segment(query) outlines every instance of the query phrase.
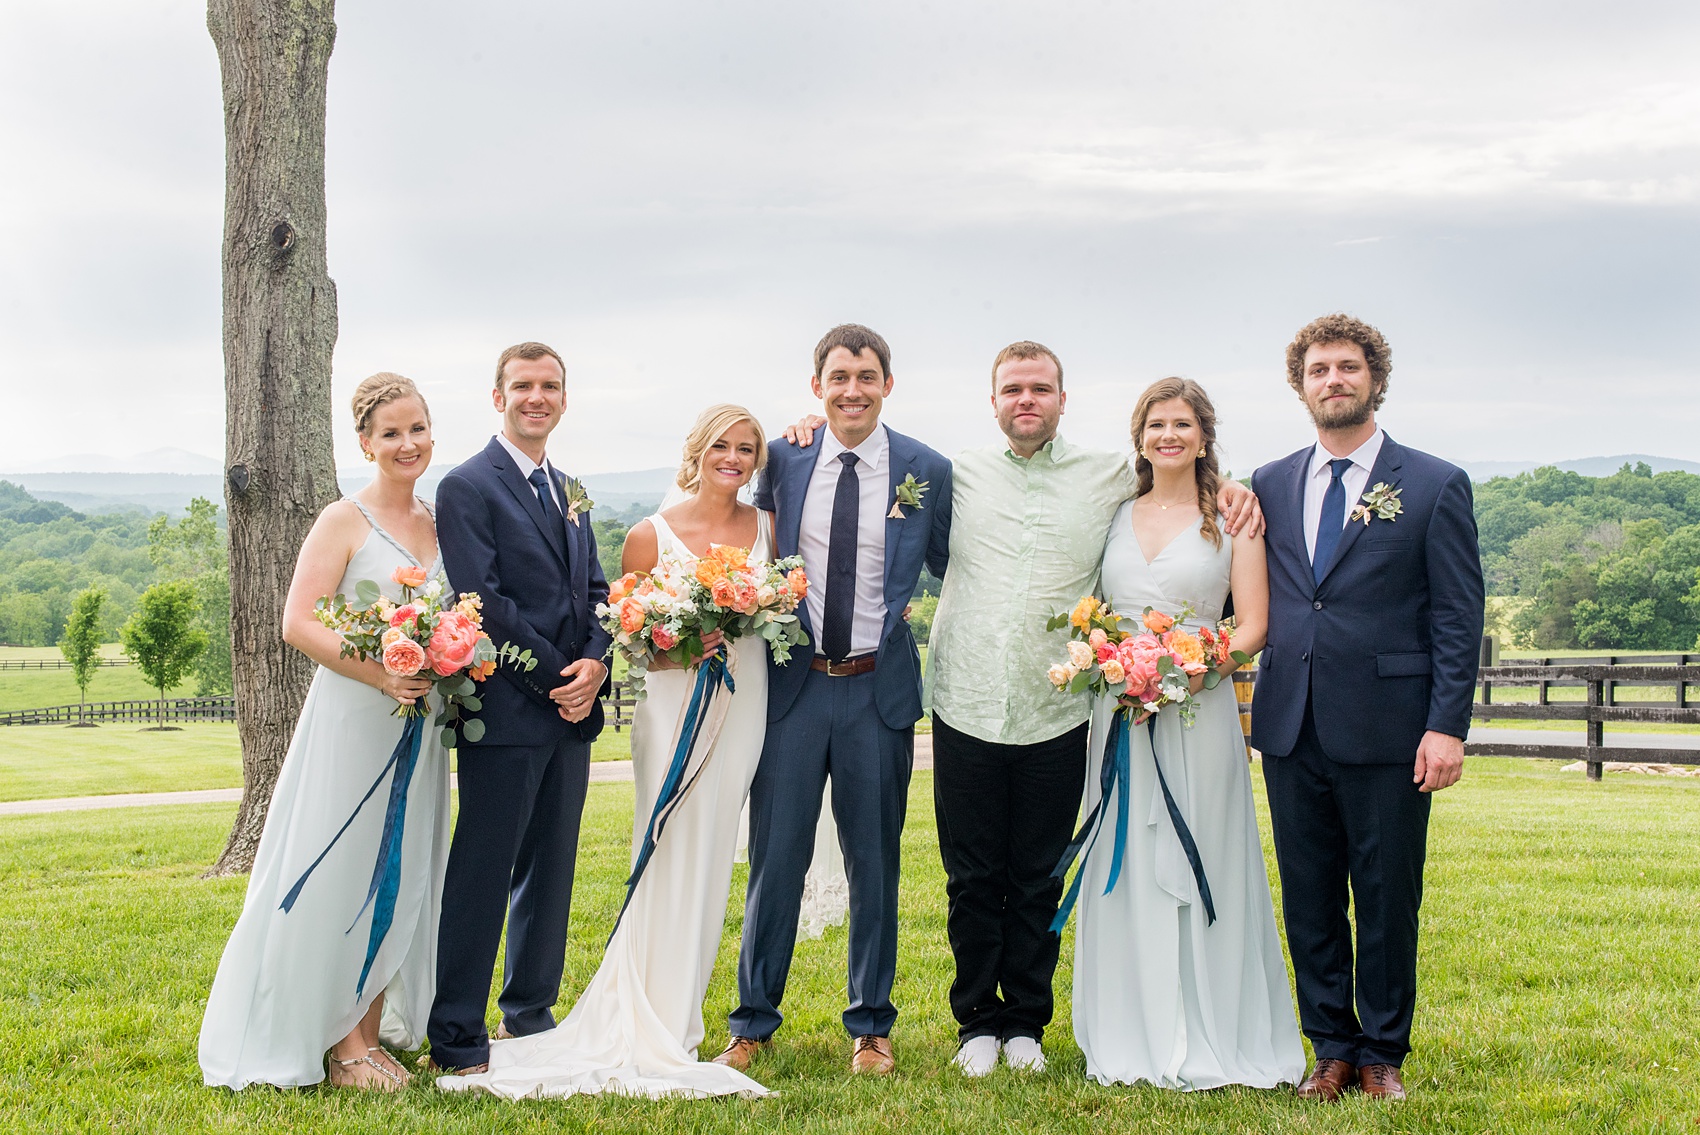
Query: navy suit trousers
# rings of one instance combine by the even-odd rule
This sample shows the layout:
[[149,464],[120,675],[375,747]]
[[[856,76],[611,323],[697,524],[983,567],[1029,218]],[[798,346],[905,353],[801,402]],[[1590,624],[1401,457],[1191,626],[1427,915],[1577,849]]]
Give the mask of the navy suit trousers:
[[776,1031],[796,938],[805,876],[810,863],[826,777],[831,774],[833,811],[846,866],[849,890],[848,1006],[842,1020],[850,1036],[888,1036],[897,1014],[890,997],[896,968],[901,843],[913,757],[913,728],[894,729],[884,724],[875,706],[876,672],[838,678],[810,669],[794,704],[779,720],[769,722],[763,752],[750,792],[749,876],[738,972],[740,1005],[728,1019],[732,1035],[766,1039]]
[[[1408,1053],[1416,996],[1418,924],[1431,797],[1413,784],[1414,750],[1409,762],[1356,764],[1330,760],[1318,740],[1313,715],[1307,705],[1296,745],[1290,755],[1262,757],[1282,895],[1282,907],[1296,981],[1301,1025],[1318,1058],[1341,1059],[1355,1065],[1383,1063],[1399,1066]],[[1357,934],[1355,968],[1348,899],[1354,903]]]
[[590,743],[570,734],[551,747],[483,746],[461,749],[458,767],[459,809],[445,876],[437,961],[437,991],[427,1029],[433,1059],[440,1067],[458,1068],[487,1062],[489,1039],[484,1021],[492,971],[501,942],[505,914],[508,933],[503,987],[498,999],[505,1025],[513,1035],[529,1035],[555,1027],[551,1010],[559,995],[580,824],[587,789]]

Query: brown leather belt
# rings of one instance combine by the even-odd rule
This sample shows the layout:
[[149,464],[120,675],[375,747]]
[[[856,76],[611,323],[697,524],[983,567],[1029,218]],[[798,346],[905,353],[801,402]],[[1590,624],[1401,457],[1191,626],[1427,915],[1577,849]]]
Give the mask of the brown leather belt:
[[834,677],[843,676],[854,676],[872,672],[876,665],[876,654],[870,653],[857,657],[838,662],[829,662],[824,656],[816,655],[811,660],[811,669]]

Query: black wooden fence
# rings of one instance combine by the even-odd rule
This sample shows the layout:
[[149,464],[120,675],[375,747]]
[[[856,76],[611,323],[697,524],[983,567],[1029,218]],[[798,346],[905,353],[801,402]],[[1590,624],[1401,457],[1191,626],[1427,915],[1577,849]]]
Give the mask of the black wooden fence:
[[80,721],[103,722],[235,722],[235,701],[232,695],[221,696],[99,702],[0,712],[0,726],[15,725],[72,724]]

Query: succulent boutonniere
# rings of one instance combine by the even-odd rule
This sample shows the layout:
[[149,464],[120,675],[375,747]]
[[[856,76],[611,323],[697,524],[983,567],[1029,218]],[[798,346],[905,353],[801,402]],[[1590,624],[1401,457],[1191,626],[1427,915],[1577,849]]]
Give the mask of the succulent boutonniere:
[[566,518],[576,526],[579,522],[579,513],[589,513],[594,508],[596,503],[589,497],[584,485],[576,478],[568,477],[565,482],[566,510]]
[[1374,517],[1392,522],[1402,510],[1402,504],[1399,498],[1400,489],[1385,483],[1376,483],[1371,490],[1363,495],[1361,504],[1355,507],[1349,518],[1349,522],[1361,521],[1367,526]]
[[895,500],[887,515],[889,519],[904,519],[906,514],[901,510],[906,506],[917,509],[923,507],[921,502],[929,486],[929,482],[916,480],[912,473],[906,475],[905,480],[896,487]]

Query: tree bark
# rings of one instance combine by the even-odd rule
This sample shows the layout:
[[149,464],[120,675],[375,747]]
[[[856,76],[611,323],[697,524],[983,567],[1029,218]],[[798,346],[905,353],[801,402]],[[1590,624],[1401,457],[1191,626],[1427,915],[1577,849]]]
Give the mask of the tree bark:
[[244,873],[252,865],[275,782],[313,673],[312,663],[282,641],[283,606],[298,550],[319,511],[338,496],[332,448],[331,367],[337,326],[335,286],[327,274],[324,156],[327,73],[335,37],[334,0],[208,0],[208,26],[220,58],[226,137],[226,196],[223,241],[223,342],[227,415],[226,486],[230,557],[232,672],[244,774],[244,797],[225,849],[208,874]]

